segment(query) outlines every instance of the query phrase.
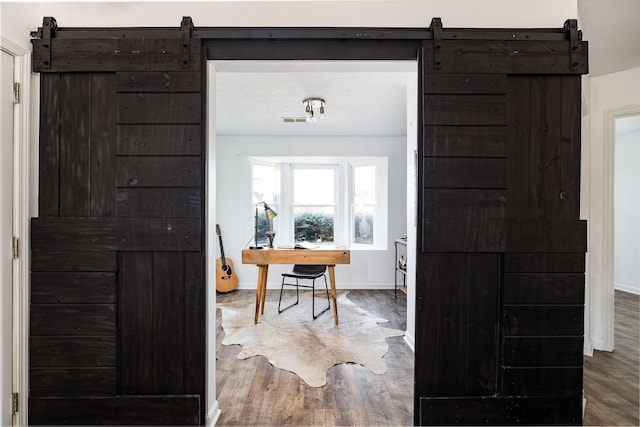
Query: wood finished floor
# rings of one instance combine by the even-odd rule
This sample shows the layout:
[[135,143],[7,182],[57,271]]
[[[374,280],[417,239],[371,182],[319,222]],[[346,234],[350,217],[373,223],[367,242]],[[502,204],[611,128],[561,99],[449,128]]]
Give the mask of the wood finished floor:
[[[388,337],[389,351],[384,358],[388,371],[382,375],[373,374],[368,368],[353,364],[340,364],[328,370],[326,386],[318,388],[308,386],[295,374],[275,368],[262,356],[255,357],[242,361],[235,359],[240,346],[224,346],[220,344],[224,335],[220,327],[220,310],[217,310],[217,394],[222,413],[216,426],[366,426],[411,425],[413,410],[413,353],[401,337]],[[361,291],[351,290],[348,296],[350,300],[374,314],[390,320],[383,326],[406,330],[406,295],[399,293],[396,300],[392,291]],[[235,291],[227,294],[218,294],[217,302],[246,299],[255,301],[255,291]],[[267,299],[277,301],[278,291],[267,291]],[[324,314],[331,316],[331,311]]]
[[[224,334],[220,326],[220,309],[217,314],[217,395],[222,412],[217,426],[329,426],[334,425],[357,426],[408,426],[412,424],[413,388],[413,354],[401,337],[387,338],[390,348],[385,360],[389,371],[383,375],[376,375],[360,365],[339,365],[329,369],[327,386],[319,388],[309,387],[294,374],[272,367],[262,355],[241,362],[235,359],[240,347],[220,345]],[[639,368],[640,296],[615,291],[615,352],[595,352],[594,357],[585,357],[584,386],[587,403],[583,422],[584,426],[640,425]],[[392,291],[353,291],[348,294],[351,300],[375,314],[390,320],[388,327],[406,329],[406,298],[402,293],[394,300]],[[255,301],[255,293],[251,291],[235,291],[227,294],[217,294],[218,302],[244,300]],[[277,291],[268,291],[267,298],[277,300]]]
[[614,352],[595,351],[593,357],[584,357],[584,383],[585,397],[587,401],[583,422],[584,426],[610,426],[614,425],[633,426],[640,426],[640,375],[639,371],[640,357],[640,296],[615,290],[615,321]]

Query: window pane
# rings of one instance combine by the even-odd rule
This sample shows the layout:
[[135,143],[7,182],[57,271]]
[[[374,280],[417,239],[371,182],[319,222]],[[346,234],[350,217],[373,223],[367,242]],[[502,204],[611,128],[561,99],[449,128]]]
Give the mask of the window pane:
[[294,232],[296,241],[307,241],[319,243],[334,242],[335,207],[318,207],[314,208],[304,207],[294,207]]
[[367,204],[375,204],[375,185],[376,173],[375,166],[369,165],[371,166],[359,166],[353,168],[354,174],[354,202],[356,205]]
[[335,204],[335,183],[334,179],[335,173],[333,168],[329,169],[313,168],[294,168],[293,171],[293,203],[299,205],[324,205]]
[[276,203],[279,185],[278,168],[276,164],[270,164],[252,163],[252,202],[254,205],[254,210],[257,212],[256,227],[257,244],[267,243],[266,231],[273,229],[273,220],[269,220],[265,215],[264,204],[256,205],[261,202],[265,202],[273,209],[277,212],[278,208]]
[[373,245],[374,241],[374,218],[376,198],[376,167],[372,165],[364,166],[353,166],[353,214],[352,218],[353,236],[353,243],[360,244]]
[[[263,204],[257,207],[257,233],[256,231],[257,239],[257,243],[262,244],[267,242],[267,231],[273,230],[273,219],[267,218]],[[273,210],[277,212],[277,206],[269,205]]]
[[354,243],[363,244],[373,244],[374,206],[356,206],[354,210]]
[[276,192],[278,187],[277,176],[277,167],[271,165],[253,164],[252,170],[253,186],[253,204],[263,201],[265,201],[270,204],[276,203]]

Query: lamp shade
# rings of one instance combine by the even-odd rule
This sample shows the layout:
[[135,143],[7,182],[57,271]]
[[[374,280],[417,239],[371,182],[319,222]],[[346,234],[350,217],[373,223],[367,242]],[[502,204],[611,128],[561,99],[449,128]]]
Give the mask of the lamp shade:
[[273,219],[277,214],[273,209],[265,204],[265,216],[269,219]]

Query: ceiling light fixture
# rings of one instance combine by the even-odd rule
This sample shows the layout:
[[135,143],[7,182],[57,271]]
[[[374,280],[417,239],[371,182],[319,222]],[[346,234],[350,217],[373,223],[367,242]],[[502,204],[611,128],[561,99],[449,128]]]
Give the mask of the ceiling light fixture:
[[325,118],[325,100],[321,98],[311,97],[303,100],[303,105],[305,105],[305,114],[308,121],[315,121],[319,118]]

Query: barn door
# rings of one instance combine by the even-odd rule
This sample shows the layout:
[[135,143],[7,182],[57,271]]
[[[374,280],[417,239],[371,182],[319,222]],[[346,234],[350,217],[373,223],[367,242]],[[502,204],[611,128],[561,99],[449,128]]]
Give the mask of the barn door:
[[184,19],[182,28],[95,33],[82,37],[65,37],[65,31],[57,31],[54,19],[46,18],[34,45],[34,71],[41,72],[39,176],[39,216],[31,221],[32,251],[29,424],[198,424],[204,421],[205,343],[204,215],[203,104],[200,43],[191,37],[192,21]]
[[433,39],[423,43],[422,143],[419,148],[421,187],[419,202],[416,323],[415,424],[581,424],[584,280],[585,222],[579,220],[580,140],[580,74],[586,72],[586,43],[581,41],[574,21],[568,21],[564,30],[532,32],[444,30],[438,19],[432,21]]

